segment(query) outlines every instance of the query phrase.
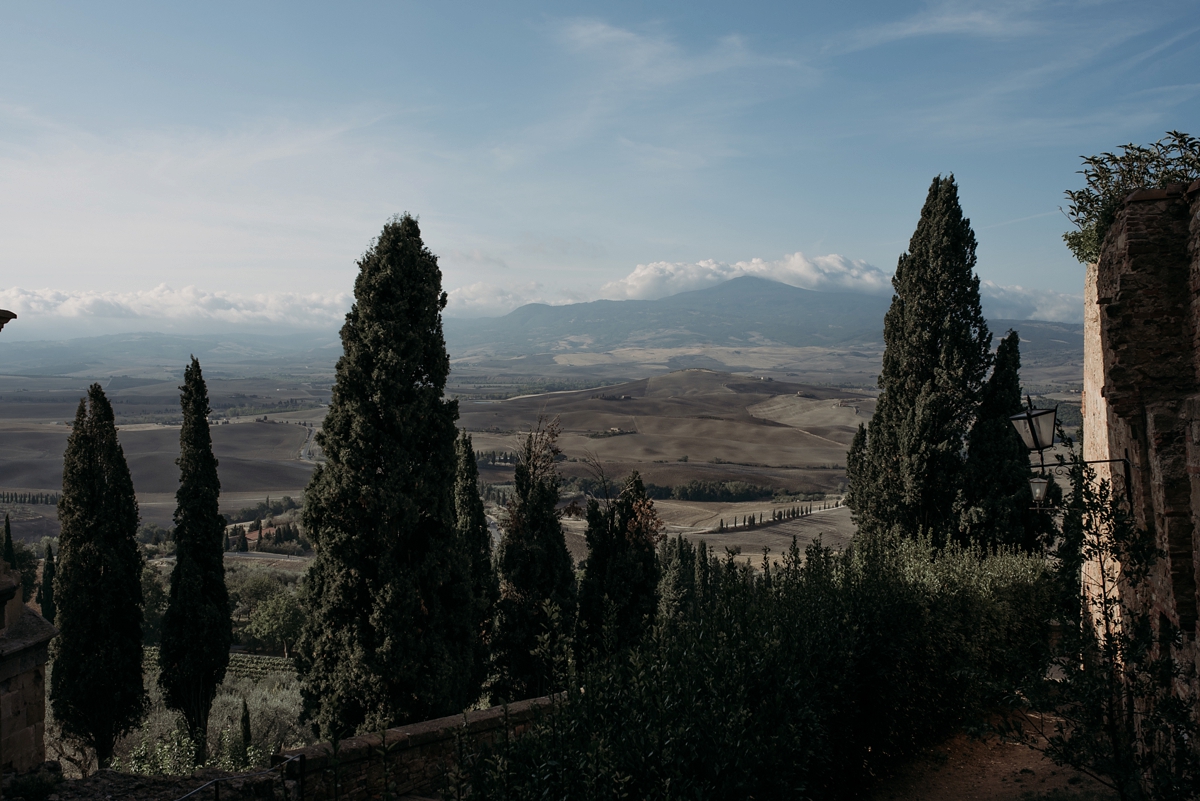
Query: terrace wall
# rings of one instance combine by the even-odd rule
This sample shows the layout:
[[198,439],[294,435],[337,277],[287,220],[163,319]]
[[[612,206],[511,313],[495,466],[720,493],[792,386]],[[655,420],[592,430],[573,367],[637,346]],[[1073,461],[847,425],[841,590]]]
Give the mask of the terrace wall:
[[449,768],[457,761],[460,740],[468,751],[476,754],[483,745],[522,734],[552,703],[551,698],[543,697],[389,729],[384,733],[349,738],[340,742],[336,756],[332,744],[327,743],[286,751],[272,757],[272,764],[278,764],[293,756],[304,755],[303,767],[294,761],[288,768],[289,786],[292,798],[307,801],[323,801],[337,797],[343,801],[376,798],[387,788],[394,796],[436,795]]

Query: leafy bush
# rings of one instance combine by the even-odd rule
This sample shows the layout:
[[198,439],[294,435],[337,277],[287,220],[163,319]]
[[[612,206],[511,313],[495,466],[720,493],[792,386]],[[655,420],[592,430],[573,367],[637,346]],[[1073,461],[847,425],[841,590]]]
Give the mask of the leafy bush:
[[[282,749],[309,744],[314,740],[311,728],[299,722],[301,705],[298,680],[289,659],[233,654],[225,679],[218,689],[210,714],[208,739],[210,755],[206,766],[233,771],[265,766],[270,755]],[[126,772],[153,775],[190,775],[195,769],[191,759],[195,749],[178,714],[163,705],[158,683],[157,648],[147,648],[144,659],[145,683],[150,695],[149,714],[141,727],[121,740],[115,751],[114,768]],[[241,713],[243,700],[249,711],[251,726],[251,742],[243,744],[241,734]]]
[[1121,203],[1130,192],[1144,188],[1161,188],[1173,183],[1189,183],[1200,178],[1200,139],[1172,130],[1162,139],[1150,146],[1124,145],[1118,154],[1107,152],[1083,159],[1084,167],[1080,172],[1084,177],[1086,185],[1083,189],[1065,192],[1070,202],[1067,215],[1079,230],[1065,233],[1063,238],[1068,247],[1081,263],[1092,263],[1098,260],[1103,241]]
[[746,565],[677,539],[663,547],[660,606],[651,635],[627,656],[561,679],[567,688],[552,713],[517,741],[503,741],[465,765],[456,790],[470,789],[480,799],[587,798],[601,796],[643,798],[854,797],[879,767],[913,752],[958,726],[974,721],[1009,688],[1038,672],[1043,663],[1050,577],[1043,559],[1009,552],[988,555],[972,549],[935,552],[927,542],[864,539],[842,554],[813,544],[802,559],[794,543],[782,565],[757,574]]
[[[1083,462],[1078,449],[1071,448],[1072,487],[1059,544],[1058,617],[1064,624],[1052,655],[1054,681],[1036,681],[1013,694],[1017,721],[1006,732],[1043,751],[1059,765],[1069,765],[1098,779],[1123,799],[1158,799],[1168,801],[1195,799],[1200,782],[1200,698],[1196,691],[1197,670],[1193,660],[1179,657],[1185,646],[1184,633],[1166,617],[1144,607],[1144,599],[1152,596],[1151,576],[1156,562],[1168,556],[1156,547],[1154,535],[1138,529],[1124,502],[1124,493],[1114,493],[1108,481],[1098,481],[1092,468]],[[1051,711],[1053,715],[1031,714],[1032,710]],[[1089,566],[1080,581],[1080,566]]]

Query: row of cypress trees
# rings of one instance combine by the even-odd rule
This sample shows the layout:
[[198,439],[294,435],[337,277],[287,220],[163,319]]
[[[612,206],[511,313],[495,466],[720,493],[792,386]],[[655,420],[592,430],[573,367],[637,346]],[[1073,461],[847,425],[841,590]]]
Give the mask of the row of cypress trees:
[[[117,434],[112,407],[99,384],[93,384],[79,405],[64,457],[63,490],[58,507],[61,529],[57,562],[48,552],[42,592],[43,609],[58,607],[55,622],[60,632],[53,642],[50,703],[64,733],[93,749],[101,769],[110,763],[117,739],[137,726],[145,716],[148,701],[143,679],[143,602],[141,580],[144,559],[136,541],[139,513],[131,476]],[[184,421],[181,430],[180,481],[174,518],[177,549],[160,649],[160,683],[167,706],[179,712],[196,747],[197,764],[205,760],[207,722],[212,700],[225,672],[232,630],[222,555],[224,520],[217,511],[220,487],[207,419],[211,409],[199,363],[194,357],[185,371],[181,397]]]
[[1030,550],[1039,547],[1050,530],[1050,518],[1032,509],[1028,455],[1007,418],[1021,411],[1019,334],[1010,330],[992,354],[992,335],[982,314],[976,265],[976,240],[968,218],[964,218],[953,176],[934,178],[907,252],[900,257],[892,282],[895,293],[884,323],[885,350],[878,385],[880,392],[876,410],[868,425],[860,425],[847,456],[848,490],[846,500],[860,532],[928,536],[938,547],[953,541],[1015,546]]
[[[471,438],[456,431],[457,402],[443,397],[449,366],[440,319],[446,300],[436,259],[424,246],[416,220],[407,215],[391,220],[361,260],[353,305],[341,333],[344,351],[320,443],[327,458],[310,480],[302,520],[316,551],[302,593],[305,621],[296,651],[307,720],[329,738],[462,710],[486,692],[502,701],[544,693],[554,685],[552,660],[541,652],[549,634],[570,640],[576,625],[591,650],[631,641],[654,605],[657,565],[654,550],[660,527],[639,478],[633,476],[616,498],[588,504],[590,561],[579,589],[558,516],[557,424],[538,426],[519,451],[502,544],[494,561]],[[59,608],[49,700],[64,732],[94,749],[100,767],[110,763],[117,739],[141,723],[148,703],[142,676],[142,556],[137,546],[138,506],[110,404],[99,384],[80,403],[65,455],[59,557],[48,590]],[[209,709],[227,666],[232,627],[223,566],[224,520],[218,512],[220,485],[207,419],[211,411],[199,363],[193,358],[180,389],[183,418],[175,525],[176,557],[158,657],[164,702],[182,716],[200,763],[205,759]]]

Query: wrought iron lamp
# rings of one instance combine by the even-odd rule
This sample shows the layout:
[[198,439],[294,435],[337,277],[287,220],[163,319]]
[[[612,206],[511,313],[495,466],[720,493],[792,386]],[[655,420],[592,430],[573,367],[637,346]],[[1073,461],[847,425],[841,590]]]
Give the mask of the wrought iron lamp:
[[[1055,473],[1065,476],[1069,475],[1069,466],[1061,464],[1052,466],[1048,471],[1044,462],[1044,451],[1053,445],[1056,426],[1057,406],[1052,409],[1034,409],[1031,399],[1027,396],[1027,410],[1009,418],[1029,452],[1038,452],[1040,471],[1029,479],[1030,489],[1034,502],[1040,506],[1045,499],[1050,481],[1048,473]],[[1126,499],[1131,499],[1130,464],[1127,453],[1125,458],[1100,460],[1086,460],[1082,464],[1123,464],[1123,475]]]

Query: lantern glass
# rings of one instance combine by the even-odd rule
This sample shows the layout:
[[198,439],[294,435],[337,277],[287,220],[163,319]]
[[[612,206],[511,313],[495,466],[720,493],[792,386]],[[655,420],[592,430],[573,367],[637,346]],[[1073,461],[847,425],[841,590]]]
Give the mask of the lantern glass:
[[1029,483],[1034,502],[1041,503],[1045,498],[1049,482],[1048,478],[1044,476],[1035,476],[1030,479]]
[[1051,409],[1029,410],[1010,417],[1010,421],[1014,425],[1026,448],[1031,451],[1040,451],[1052,446],[1056,424],[1056,415],[1057,407]]

